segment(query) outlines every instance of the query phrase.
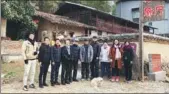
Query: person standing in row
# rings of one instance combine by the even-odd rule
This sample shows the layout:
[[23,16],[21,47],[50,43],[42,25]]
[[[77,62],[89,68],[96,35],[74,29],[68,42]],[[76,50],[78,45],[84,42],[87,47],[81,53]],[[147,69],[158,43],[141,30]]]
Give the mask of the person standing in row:
[[123,52],[124,50],[123,56],[123,60],[125,71],[125,78],[127,82],[130,82],[132,78],[132,67],[134,55],[133,49],[128,41],[127,40],[124,44]]
[[79,41],[77,39],[73,39],[72,41],[71,50],[71,57],[72,63],[73,75],[73,79],[72,76],[72,70],[71,73],[71,77],[73,80],[74,81],[78,81],[76,77],[77,77],[78,61],[80,58],[80,47],[79,47],[77,42]]
[[29,88],[35,88],[34,82],[34,78],[36,70],[36,66],[38,51],[38,45],[34,38],[36,36],[32,33],[30,33],[27,40],[23,42],[22,47],[22,53],[24,60],[24,64],[25,62],[24,67],[24,68],[23,84],[24,84],[23,90],[28,91],[27,82],[29,74],[30,72],[30,83]]
[[93,47],[93,57],[92,61],[90,65],[91,73],[91,79],[92,79],[99,76],[99,60],[100,52],[101,48],[98,42],[97,43],[97,38],[95,35],[93,38],[92,44],[91,42],[91,46]]
[[93,55],[93,49],[91,45],[89,44],[88,39],[87,41],[86,39],[84,44],[80,49],[80,59],[82,63],[82,68],[81,73],[82,71],[81,75],[82,73],[82,80],[87,79],[85,80],[90,80],[89,77],[89,70],[90,72],[89,68],[91,61],[92,63]]
[[110,63],[111,61],[109,57],[110,50],[110,46],[108,45],[106,41],[105,41],[102,46],[101,49],[100,55],[101,67],[101,77],[104,77],[106,75],[109,79],[110,77],[110,72],[111,74],[110,70],[111,68],[110,67]]
[[50,41],[48,37],[45,37],[44,39],[44,43],[42,43],[39,50],[39,54],[38,59],[40,63],[40,67],[39,80],[39,87],[42,88],[45,86],[49,86],[46,84],[46,78],[48,70],[49,64],[50,64],[51,56],[51,48],[49,44],[50,44]]
[[115,40],[110,50],[110,57],[112,60],[111,66],[112,68],[112,80],[110,81],[114,81],[112,82],[117,81],[117,83],[120,79],[119,76],[119,72],[122,67],[122,53],[123,51],[121,46],[118,40]]
[[51,70],[51,86],[57,85],[61,85],[60,84],[58,81],[59,70],[60,66],[61,58],[61,46],[60,41],[61,40],[57,39],[56,38],[55,43],[51,48],[51,63],[52,61]]
[[70,41],[71,40],[67,39],[65,41],[65,47],[64,45],[61,49],[61,56],[62,66],[61,81],[62,85],[69,84],[70,84],[71,80],[70,76],[71,76],[70,72],[71,74],[70,70],[71,72],[71,58],[70,45]]

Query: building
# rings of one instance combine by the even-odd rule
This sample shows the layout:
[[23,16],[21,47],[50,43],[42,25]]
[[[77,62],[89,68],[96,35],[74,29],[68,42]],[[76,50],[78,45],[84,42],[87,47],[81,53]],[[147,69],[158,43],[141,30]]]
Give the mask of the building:
[[[73,20],[86,24],[91,26],[95,26],[96,28],[96,30],[89,30],[91,29],[86,30],[86,33],[89,33],[91,35],[96,35],[103,36],[111,34],[131,33],[135,33],[138,32],[139,24],[119,17],[113,16],[109,14],[102,11],[97,10],[94,8],[79,4],[75,3],[67,2],[65,2],[60,4],[58,10],[56,12],[57,15],[65,16],[68,17]],[[144,30],[145,32],[149,32],[152,28],[152,30],[157,29],[149,26],[144,26]]]
[[71,20],[67,17],[56,15],[55,15],[48,13],[37,11],[36,10],[35,16],[33,18],[34,20],[38,20],[39,21],[38,26],[38,40],[40,41],[45,37],[49,37],[50,39],[54,39],[57,37],[55,36],[63,35],[72,36],[70,37],[77,36],[85,36],[85,29],[95,29],[95,27],[91,26],[78,22]]
[[[139,14],[139,12],[140,0],[120,0],[116,2],[117,7],[116,8],[116,14],[117,16],[128,20],[133,21],[138,23],[139,19],[140,12]],[[159,29],[155,30],[155,33],[158,34],[169,34],[169,0],[165,0],[165,20],[159,21],[154,21],[145,23],[146,25],[150,25],[149,26],[158,28]]]

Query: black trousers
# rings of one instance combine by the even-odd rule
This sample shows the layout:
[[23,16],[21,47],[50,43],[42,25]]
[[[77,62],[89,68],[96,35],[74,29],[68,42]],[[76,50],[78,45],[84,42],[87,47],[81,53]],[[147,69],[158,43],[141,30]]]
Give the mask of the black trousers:
[[89,77],[89,63],[85,62],[82,62],[82,68],[81,72],[82,76],[82,79],[86,79],[84,78],[88,79]]
[[116,67],[112,68],[112,76],[119,76],[119,72],[117,59],[115,62],[115,66]]
[[54,66],[52,63],[51,66],[51,83],[53,84],[57,82],[58,82],[58,76],[59,72],[60,62],[55,62]]
[[46,78],[48,70],[48,69],[50,62],[42,62],[40,67],[39,80],[39,85],[42,85],[46,83]]
[[71,67],[71,63],[69,62],[63,62],[62,65],[61,80],[62,83],[66,82],[70,82],[71,80],[71,70],[72,72]]
[[99,61],[97,60],[93,60],[90,65],[91,75],[92,78],[98,77],[99,75]]
[[[72,73],[71,73],[71,78],[74,80],[76,79],[77,76],[77,69],[78,69],[78,60],[77,61],[72,61],[73,78],[72,78]],[[72,71],[71,72],[72,72]]]
[[130,61],[124,61],[125,74],[125,78],[128,82],[129,81],[132,79],[132,64],[130,64]]

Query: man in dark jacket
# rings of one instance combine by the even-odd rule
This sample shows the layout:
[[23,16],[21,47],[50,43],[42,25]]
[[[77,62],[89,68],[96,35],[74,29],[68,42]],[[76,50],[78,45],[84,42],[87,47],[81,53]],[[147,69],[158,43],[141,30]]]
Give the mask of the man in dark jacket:
[[91,42],[91,46],[93,47],[93,57],[92,61],[90,65],[91,71],[91,79],[92,79],[99,76],[99,59],[101,48],[98,42],[97,43],[97,38],[95,35],[93,38],[92,44]]
[[76,79],[78,66],[78,61],[80,57],[80,48],[77,43],[79,41],[77,39],[73,39],[72,41],[71,50],[71,57],[72,63],[73,75],[73,79],[72,76],[72,70],[70,74],[71,74],[71,79],[72,77],[73,81],[79,81]]
[[70,66],[71,62],[70,64],[71,60],[70,45],[70,41],[71,40],[67,39],[65,41],[65,47],[64,45],[61,49],[61,56],[62,66],[61,81],[62,85],[69,84],[70,84],[70,80],[71,80],[70,76],[70,72],[71,70]]
[[42,45],[40,47],[38,59],[41,64],[40,68],[39,81],[39,87],[42,88],[44,87],[42,86],[48,86],[46,83],[46,79],[47,73],[51,58],[51,49],[49,45],[50,41],[48,37],[45,37],[44,39],[44,43],[42,43]]
[[51,63],[52,61],[51,68],[51,84],[52,86],[56,85],[60,85],[60,83],[58,81],[58,76],[59,70],[61,59],[61,50],[60,43],[59,39],[56,39],[55,41],[55,45],[51,47]]

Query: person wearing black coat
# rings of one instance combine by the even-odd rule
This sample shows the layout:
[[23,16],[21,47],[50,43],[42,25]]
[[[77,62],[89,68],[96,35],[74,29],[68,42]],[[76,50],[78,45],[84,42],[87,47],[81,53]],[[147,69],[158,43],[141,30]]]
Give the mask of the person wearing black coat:
[[73,39],[72,41],[71,50],[71,55],[72,65],[71,63],[72,67],[71,65],[73,72],[73,79],[72,76],[72,70],[71,73],[71,77],[73,80],[74,81],[79,81],[76,79],[78,66],[78,61],[80,58],[80,48],[77,43],[79,41],[77,39]]
[[127,82],[130,82],[132,78],[132,67],[134,55],[133,49],[128,41],[127,40],[124,44],[123,53],[124,51],[123,56],[123,60],[125,71],[125,78]]
[[71,59],[70,46],[70,40],[66,39],[65,42],[65,47],[64,45],[61,49],[61,58],[62,66],[61,79],[61,83],[62,85],[69,84],[70,84],[71,80],[71,76],[70,78],[71,74],[70,75],[71,71],[70,73],[71,69],[71,65],[70,67],[71,63]]
[[48,70],[49,64],[50,64],[51,56],[51,47],[49,46],[49,42],[50,42],[49,38],[45,37],[44,39],[44,43],[41,44],[39,51],[38,59],[41,64],[40,67],[39,82],[39,87],[42,88],[44,87],[42,86],[48,86],[46,83],[46,78]]
[[91,71],[91,79],[92,79],[99,76],[99,59],[100,55],[101,47],[97,41],[97,37],[95,35],[93,38],[92,44],[91,42],[91,46],[93,47],[93,59],[90,65]]
[[61,50],[60,43],[59,39],[56,39],[55,41],[55,45],[51,47],[51,63],[52,61],[51,68],[51,84],[52,86],[56,85],[60,85],[59,81],[58,83],[58,78],[59,70],[61,59]]

